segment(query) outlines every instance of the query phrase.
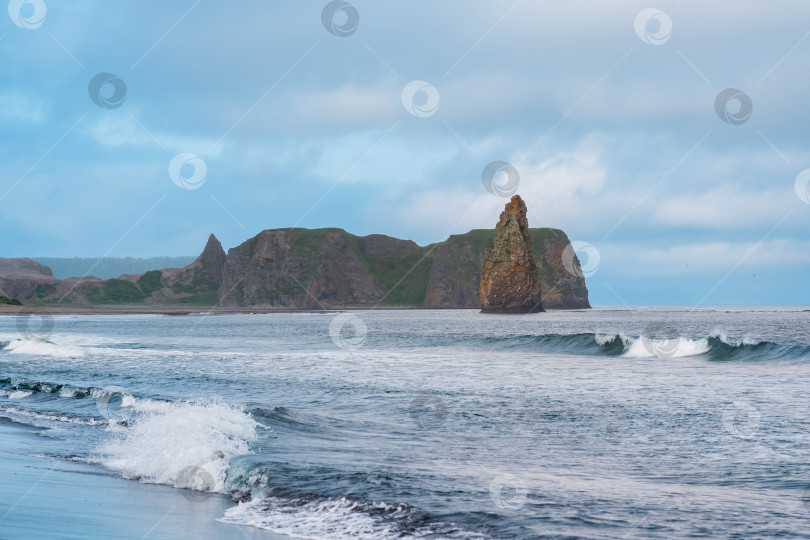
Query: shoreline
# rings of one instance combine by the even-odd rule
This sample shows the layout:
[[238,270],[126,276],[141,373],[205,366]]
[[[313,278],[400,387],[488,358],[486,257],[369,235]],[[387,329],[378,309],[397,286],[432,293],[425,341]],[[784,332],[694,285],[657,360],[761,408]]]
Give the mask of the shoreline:
[[[293,314],[297,313],[314,314],[333,314],[346,311],[436,311],[469,310],[480,311],[480,308],[431,308],[387,306],[383,307],[365,306],[336,307],[320,309],[271,308],[255,307],[210,307],[192,306],[188,307],[172,306],[94,306],[90,307],[68,306],[53,307],[38,305],[0,305],[0,316],[19,315],[23,310],[27,314],[74,315],[126,315],[151,314],[175,316],[197,314]],[[576,310],[551,310],[555,311],[578,311]]]
[[49,457],[39,457],[43,443],[47,444],[47,429],[35,427],[0,417],[0,472],[4,480],[5,497],[0,500],[0,524],[3,537],[26,539],[53,537],[80,540],[119,537],[167,539],[188,537],[206,540],[240,540],[246,538],[260,540],[290,540],[290,537],[253,527],[219,522],[225,510],[234,504],[229,497],[219,494],[206,494],[201,497],[191,497],[182,490],[168,486],[128,480],[95,466]]
[[0,307],[0,316],[18,315],[23,309],[26,314],[75,315],[127,315],[146,314],[169,315],[212,314],[255,314],[278,313],[335,313],[342,311],[361,308],[303,309],[236,308],[206,307],[144,306],[95,306],[86,308],[73,306],[67,307],[50,307],[31,305],[16,306],[4,305]]

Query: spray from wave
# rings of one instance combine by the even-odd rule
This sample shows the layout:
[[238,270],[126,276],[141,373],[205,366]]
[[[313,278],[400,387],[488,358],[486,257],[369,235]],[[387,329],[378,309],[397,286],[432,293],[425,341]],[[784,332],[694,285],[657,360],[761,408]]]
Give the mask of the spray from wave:
[[633,358],[677,358],[703,356],[710,360],[719,361],[750,361],[770,359],[801,359],[810,358],[810,346],[795,345],[791,346],[765,341],[759,341],[748,338],[731,339],[724,332],[716,331],[704,337],[690,338],[677,335],[649,335],[633,336],[622,333],[592,333],[527,335],[500,337],[486,337],[481,339],[489,346],[556,353],[596,356],[621,356]]
[[133,416],[123,425],[119,422],[110,423],[107,429],[113,436],[95,449],[95,461],[112,470],[118,471],[126,478],[190,489],[223,493],[229,462],[235,456],[250,453],[249,443],[257,438],[257,422],[242,409],[219,400],[177,402],[171,403],[131,398],[124,405],[132,408]]

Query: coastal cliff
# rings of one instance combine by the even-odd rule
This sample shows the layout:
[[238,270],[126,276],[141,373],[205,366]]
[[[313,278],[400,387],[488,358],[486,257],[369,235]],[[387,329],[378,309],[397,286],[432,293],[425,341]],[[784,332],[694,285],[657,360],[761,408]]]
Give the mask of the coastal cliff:
[[[480,308],[479,287],[483,260],[494,239],[495,230],[474,230],[428,246],[420,246],[413,242],[382,235],[356,236],[338,228],[322,229],[293,228],[265,230],[226,253],[214,235],[210,236],[202,253],[194,262],[182,268],[167,268],[105,280],[89,277],[58,280],[37,270],[22,281],[5,277],[0,266],[0,285],[24,303],[47,305],[167,305],[249,307],[268,309],[320,309],[365,307]],[[569,240],[560,229],[528,229],[543,293],[542,302],[547,309],[577,309],[590,307],[584,279],[567,272],[562,263],[562,253]]]

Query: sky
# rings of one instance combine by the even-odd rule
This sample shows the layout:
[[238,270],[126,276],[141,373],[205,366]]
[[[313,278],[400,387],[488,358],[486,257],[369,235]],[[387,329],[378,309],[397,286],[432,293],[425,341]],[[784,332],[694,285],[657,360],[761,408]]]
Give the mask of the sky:
[[549,2],[521,0],[254,1],[98,1],[12,0],[0,24],[0,153],[0,257],[70,257],[194,255],[213,232],[228,250],[264,229],[288,227],[341,227],[356,235],[379,233],[429,244],[475,228],[492,228],[515,186],[528,205],[530,226],[564,229],[580,257],[593,305],[649,305],[810,304],[807,278],[810,267],[810,171],[810,106],[810,4],[803,0],[697,2],[616,0]]

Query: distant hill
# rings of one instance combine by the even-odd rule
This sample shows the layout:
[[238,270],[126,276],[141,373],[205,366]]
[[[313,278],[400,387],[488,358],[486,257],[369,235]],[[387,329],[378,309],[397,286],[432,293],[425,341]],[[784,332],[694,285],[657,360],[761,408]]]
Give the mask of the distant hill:
[[51,268],[54,278],[61,279],[89,275],[103,279],[109,279],[125,274],[142,274],[148,271],[158,269],[184,267],[195,260],[196,256],[176,256],[172,257],[156,257],[142,258],[124,257],[104,258],[99,263],[99,258],[65,258],[43,257],[32,257],[33,260]]

